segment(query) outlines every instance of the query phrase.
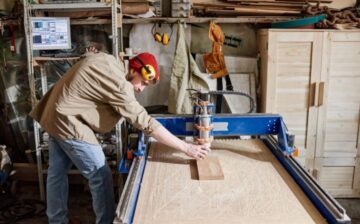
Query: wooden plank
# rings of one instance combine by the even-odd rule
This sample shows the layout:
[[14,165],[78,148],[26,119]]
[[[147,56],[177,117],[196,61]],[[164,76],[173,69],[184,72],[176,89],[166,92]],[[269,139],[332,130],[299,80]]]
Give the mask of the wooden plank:
[[266,9],[250,8],[238,7],[233,10],[227,10],[219,9],[207,8],[205,9],[205,13],[213,14],[218,15],[236,16],[239,15],[286,15],[299,15],[302,13],[299,11],[291,10],[276,10]]
[[192,175],[197,172],[195,161],[178,151],[157,143],[151,143],[148,160],[145,169],[135,213],[133,223],[149,224],[182,223],[190,224],[205,223],[211,224],[220,223],[295,223],[321,223],[325,223],[324,219],[299,187],[261,140],[215,140],[212,145],[212,156],[218,157],[222,167],[225,178],[221,181],[200,181]]
[[244,16],[240,17],[230,17],[226,18],[222,17],[200,17],[178,18],[170,18],[166,17],[156,18],[136,18],[128,19],[124,18],[123,20],[123,24],[133,24],[161,22],[174,23],[182,22],[194,24],[201,23],[207,23],[211,21],[213,21],[217,23],[269,23],[279,21],[285,21],[298,18],[297,16],[245,16],[247,17]]
[[224,175],[218,157],[210,156],[208,156],[208,157],[202,160],[197,160],[196,162],[197,166],[198,176],[199,180],[222,180],[224,179]]
[[257,40],[259,48],[260,56],[260,86],[261,89],[260,94],[260,105],[259,112],[264,112],[267,110],[268,104],[267,96],[269,96],[269,89],[267,84],[268,82],[268,61],[269,63],[268,56],[268,43],[269,31],[267,30],[259,30],[257,33]]
[[303,8],[303,4],[299,5],[288,4],[280,3],[250,3],[234,4],[222,3],[217,4],[201,3],[196,3],[192,6],[195,8],[203,9],[207,7],[214,8],[225,9],[223,8],[229,9],[233,9],[237,7],[241,6],[249,8],[263,8],[267,9],[292,10],[302,10]]
[[266,83],[267,83],[266,102],[266,111],[263,112],[275,112],[276,110],[276,105],[275,103],[276,99],[277,79],[278,65],[278,53],[279,49],[278,47],[279,43],[278,39],[279,37],[279,33],[275,33],[269,32],[268,37],[268,39],[266,43],[267,47],[267,57],[268,59]]
[[331,0],[263,0],[259,1],[255,0],[225,0],[228,2],[282,2],[297,3],[301,2],[304,3],[309,2],[313,2],[318,3],[316,2],[325,3],[330,3],[333,1]]

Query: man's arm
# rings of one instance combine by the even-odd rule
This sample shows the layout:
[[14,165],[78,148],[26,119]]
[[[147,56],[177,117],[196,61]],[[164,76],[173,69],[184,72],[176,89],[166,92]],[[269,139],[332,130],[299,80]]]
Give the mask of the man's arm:
[[184,142],[186,141],[181,140],[169,132],[166,128],[161,125],[160,125],[149,135],[159,142],[170,147],[174,148],[187,154],[187,155],[196,159],[201,159],[205,158],[210,150],[211,149],[206,146],[202,145],[196,145],[189,143]]
[[118,75],[123,72],[114,58],[109,58],[108,62],[109,72],[112,72],[114,77],[118,76],[121,79],[117,86],[115,83],[109,82],[104,83],[106,91],[101,94],[104,96],[104,101],[113,107],[115,111],[127,119],[127,121],[137,128],[141,130],[146,134],[154,138],[159,142],[168,146],[174,148],[187,154],[187,155],[196,159],[201,159],[205,157],[210,149],[206,146],[190,144],[177,138],[177,137],[173,135],[158,122],[148,114],[144,108],[137,101],[134,95],[134,89],[130,82],[126,81],[125,76]]

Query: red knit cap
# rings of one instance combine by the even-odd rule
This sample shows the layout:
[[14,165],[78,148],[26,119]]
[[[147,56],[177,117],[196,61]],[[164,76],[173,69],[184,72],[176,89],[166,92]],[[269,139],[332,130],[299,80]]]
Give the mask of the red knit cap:
[[[136,57],[140,59],[145,65],[150,65],[154,67],[155,72],[155,76],[154,81],[156,81],[160,78],[158,66],[157,62],[155,58],[152,54],[145,52],[144,53],[138,54]],[[142,64],[139,61],[134,58],[133,58],[129,60],[129,67],[133,69],[139,73],[140,75],[141,73]]]

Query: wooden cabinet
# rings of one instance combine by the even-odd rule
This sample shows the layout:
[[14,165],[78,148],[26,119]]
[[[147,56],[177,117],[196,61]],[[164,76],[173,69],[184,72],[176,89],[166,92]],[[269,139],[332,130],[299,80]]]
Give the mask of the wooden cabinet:
[[298,161],[308,169],[324,188],[335,196],[350,197],[360,197],[360,159],[359,140],[360,110],[360,31],[295,30],[269,30],[258,31],[258,42],[261,58],[261,99],[260,108],[261,112],[278,113],[282,115],[288,128],[296,137],[296,145],[300,151]]

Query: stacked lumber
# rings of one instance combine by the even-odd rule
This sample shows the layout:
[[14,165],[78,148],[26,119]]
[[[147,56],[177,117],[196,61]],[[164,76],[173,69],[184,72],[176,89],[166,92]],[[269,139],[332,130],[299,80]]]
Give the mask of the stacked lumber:
[[150,7],[149,2],[146,0],[122,0],[122,10],[123,14],[128,14],[132,15],[141,14],[148,12]]
[[[111,16],[109,10],[95,10],[91,11],[87,10],[77,11],[76,12],[72,11],[66,11],[59,9],[61,10],[53,10],[49,12],[48,13],[49,16],[58,17],[69,17],[73,19],[78,19],[83,18],[94,17],[107,18]],[[148,12],[150,7],[150,2],[147,0],[122,0],[122,11],[124,15],[133,15],[142,14]],[[100,0],[103,2],[109,2],[109,0]]]
[[193,7],[194,15],[199,16],[231,16],[254,15],[260,16],[272,15],[270,16],[279,15],[291,15],[295,16],[298,15],[302,15],[305,9],[313,3],[331,3],[331,0],[322,0],[318,1],[314,0],[224,0],[222,1],[211,1],[211,3],[203,1],[195,1]]

